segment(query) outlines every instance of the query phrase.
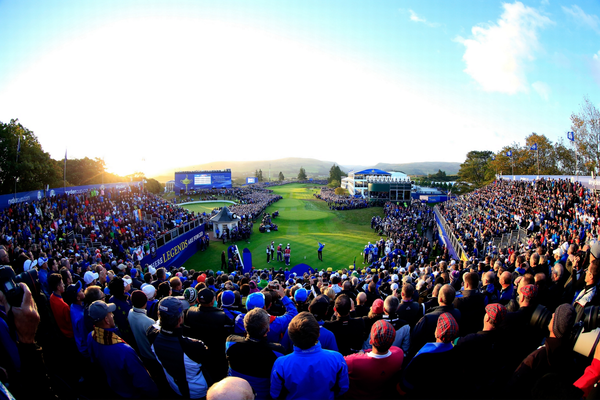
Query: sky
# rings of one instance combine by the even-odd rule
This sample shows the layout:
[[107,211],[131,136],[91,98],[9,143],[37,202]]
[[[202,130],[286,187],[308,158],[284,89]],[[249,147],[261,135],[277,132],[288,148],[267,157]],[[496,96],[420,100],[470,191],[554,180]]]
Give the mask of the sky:
[[373,166],[379,162],[398,163],[429,161],[463,162],[471,150],[499,151],[503,146],[523,142],[533,132],[546,135],[551,141],[565,140],[570,127],[570,115],[579,110],[585,96],[600,106],[600,3],[596,0],[549,0],[502,2],[491,0],[332,0],[108,1],[0,0],[0,122],[16,119],[33,132],[52,158],[104,158],[109,171],[124,174],[140,171],[151,177],[162,171],[215,161],[273,160],[288,157],[306,157],[346,164]]

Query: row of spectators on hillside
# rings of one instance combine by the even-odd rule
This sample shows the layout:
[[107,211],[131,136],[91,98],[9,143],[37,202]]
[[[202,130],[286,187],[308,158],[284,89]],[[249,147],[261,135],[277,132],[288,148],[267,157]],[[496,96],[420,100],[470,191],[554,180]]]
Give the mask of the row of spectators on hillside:
[[[391,258],[396,257],[402,267],[406,267],[407,263],[412,264],[422,265],[428,262],[433,248],[432,244],[427,238],[426,233],[428,229],[433,229],[435,221],[432,209],[415,200],[409,203],[387,202],[384,206],[384,217],[373,216],[371,220],[371,229],[381,236],[386,236],[388,240],[379,240],[376,245],[377,252],[370,251],[365,245],[363,262],[374,255],[381,258],[389,254]],[[436,240],[433,246],[440,246]],[[389,260],[383,259],[384,263]]]
[[562,243],[569,242],[580,244],[598,235],[598,220],[600,213],[597,206],[598,200],[597,194],[584,188],[579,183],[565,180],[549,180],[541,179],[533,182],[499,180],[483,188],[441,204],[439,208],[455,234],[469,255],[477,258],[500,250],[493,248],[491,242],[493,238],[520,228],[525,229],[530,236],[537,234],[543,244],[557,246]]
[[141,258],[147,250],[147,242],[161,235],[169,230],[198,218],[194,213],[172,204],[152,194],[131,186],[124,189],[107,189],[79,194],[63,195],[41,199],[28,203],[13,204],[0,212],[0,242],[6,245],[11,254],[18,248],[28,251],[34,250],[48,254],[55,253],[65,254],[82,250],[91,243],[100,243],[95,246],[110,249],[116,258],[135,260]]
[[319,194],[312,194],[316,198],[325,201],[328,205],[330,210],[347,210],[354,209],[365,208],[369,207],[369,203],[367,199],[361,198],[357,198],[353,196],[349,195],[336,195],[334,189],[326,187],[322,187]]
[[[296,275],[287,270],[264,270],[251,273],[171,270],[149,268],[147,273],[134,264],[100,269],[75,283],[67,272],[48,275],[49,301],[35,284],[21,286],[25,297],[0,296],[4,326],[2,367],[8,372],[10,390],[19,397],[84,396],[91,398],[130,397],[237,398],[279,398],[415,398],[545,398],[552,396],[581,399],[600,378],[600,349],[594,361],[572,352],[571,332],[577,321],[585,320],[587,329],[595,328],[592,307],[600,304],[600,242],[592,241],[579,250],[576,243],[568,243],[567,254],[550,259],[551,247],[519,248],[507,259],[487,257],[481,262],[431,262],[427,265],[365,267],[364,271],[329,269]],[[443,372],[432,385],[431,369],[442,368]],[[573,266],[571,275],[564,270],[567,262]],[[396,215],[408,214],[411,210],[395,210]],[[541,305],[549,311],[533,313]],[[451,366],[472,365],[468,370]],[[0,249],[0,260],[8,256]],[[243,387],[248,397],[239,394]]]

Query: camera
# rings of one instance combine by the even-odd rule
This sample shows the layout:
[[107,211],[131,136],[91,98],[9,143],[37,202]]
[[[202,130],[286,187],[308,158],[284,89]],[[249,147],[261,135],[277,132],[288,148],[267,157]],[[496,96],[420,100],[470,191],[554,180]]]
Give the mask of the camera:
[[5,295],[9,304],[14,307],[20,307],[22,303],[24,292],[19,283],[25,283],[29,288],[32,294],[35,295],[39,293],[40,287],[38,277],[37,270],[33,269],[22,273],[17,276],[11,266],[6,265],[4,266],[0,266],[0,289]]
[[[600,340],[600,307],[594,306],[585,308],[582,316],[575,323],[570,333],[567,338],[570,347],[576,352],[586,357],[592,357]],[[552,312],[542,305],[538,305],[533,313],[529,324],[534,328],[541,330],[546,337],[548,334],[548,326],[552,318]]]

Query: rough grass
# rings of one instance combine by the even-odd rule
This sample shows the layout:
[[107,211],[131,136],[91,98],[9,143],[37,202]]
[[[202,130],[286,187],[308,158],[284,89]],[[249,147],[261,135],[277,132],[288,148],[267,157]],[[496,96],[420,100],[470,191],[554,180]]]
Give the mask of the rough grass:
[[[330,211],[326,203],[313,197],[320,189],[313,185],[291,184],[273,188],[275,192],[284,198],[267,208],[267,212],[279,211],[281,217],[274,219],[279,228],[278,232],[262,233],[258,232],[259,220],[255,225],[249,244],[242,241],[237,243],[241,253],[247,247],[252,253],[254,267],[260,269],[270,267],[284,267],[284,263],[273,262],[266,264],[266,247],[273,241],[284,246],[289,243],[291,248],[291,267],[302,262],[319,269],[332,267],[336,270],[353,264],[355,256],[357,264],[362,264],[361,252],[367,242],[373,242],[378,238],[370,228],[370,221],[373,215],[383,215],[382,207],[354,210]],[[212,241],[208,250],[194,255],[183,265],[189,269],[212,269],[216,270],[220,268],[220,254],[230,245]],[[317,251],[319,241],[325,244],[322,262],[318,260]],[[218,207],[220,203],[206,203],[184,206],[189,209],[193,206]]]

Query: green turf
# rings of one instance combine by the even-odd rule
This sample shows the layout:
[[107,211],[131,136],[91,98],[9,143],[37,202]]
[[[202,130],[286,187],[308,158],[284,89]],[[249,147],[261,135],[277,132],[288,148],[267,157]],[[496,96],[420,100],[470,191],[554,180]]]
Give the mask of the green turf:
[[214,208],[219,208],[225,206],[231,206],[234,204],[227,202],[222,202],[215,201],[215,202],[202,203],[188,204],[183,206],[191,211],[202,214],[205,211],[208,215]]
[[[357,266],[362,264],[361,252],[367,242],[379,239],[370,228],[371,217],[375,215],[383,216],[382,207],[353,210],[331,211],[325,202],[314,198],[312,194],[320,191],[314,185],[290,184],[273,188],[274,192],[280,195],[284,198],[267,208],[267,212],[279,211],[280,215],[274,222],[280,227],[278,232],[260,233],[258,229],[260,222],[256,223],[249,244],[242,241],[237,243],[240,253],[246,246],[252,253],[254,267],[259,269],[269,267],[284,267],[284,263],[273,262],[266,264],[266,247],[273,240],[276,246],[280,243],[284,245],[291,244],[291,267],[302,262],[319,269],[332,267],[336,270],[351,265],[356,256]],[[206,252],[199,252],[190,258],[184,266],[189,269],[220,269],[220,253],[230,245],[212,241],[209,248]],[[220,207],[223,203],[206,203],[183,206],[190,209],[197,206],[210,207]],[[317,251],[319,241],[325,244],[322,262],[318,260]]]

